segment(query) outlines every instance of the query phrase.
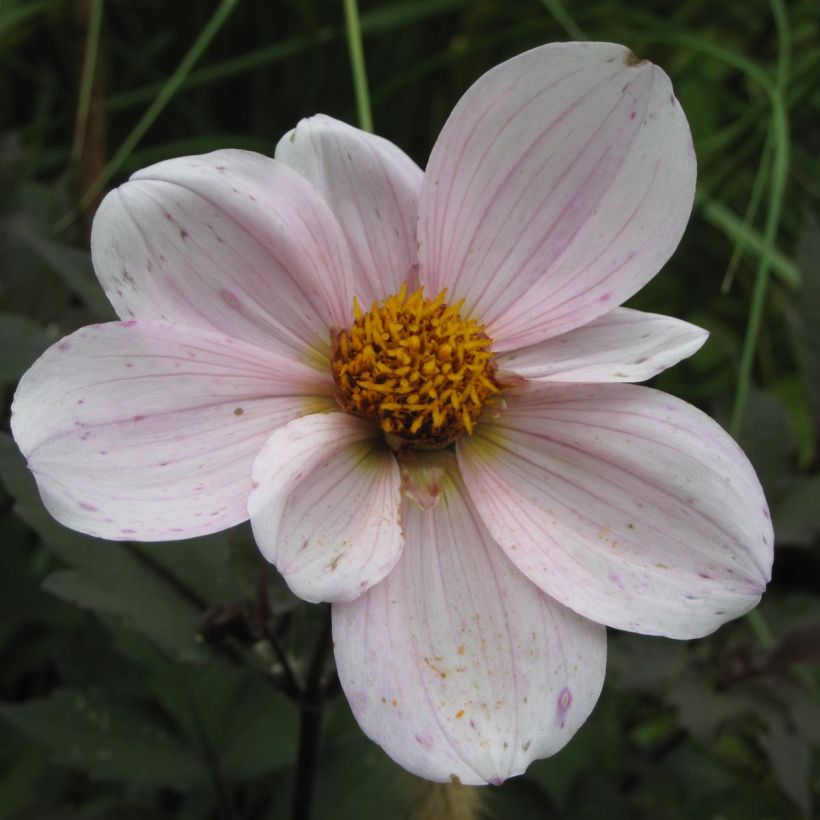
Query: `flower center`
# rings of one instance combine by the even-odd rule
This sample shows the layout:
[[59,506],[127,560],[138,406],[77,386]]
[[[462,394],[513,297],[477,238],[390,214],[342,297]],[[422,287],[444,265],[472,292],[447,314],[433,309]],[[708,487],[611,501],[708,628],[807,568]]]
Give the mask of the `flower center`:
[[495,381],[490,339],[483,331],[483,325],[459,315],[463,300],[453,305],[444,304],[445,290],[432,300],[425,297],[421,288],[408,295],[405,284],[400,291],[364,313],[354,297],[355,320],[350,328],[333,335],[332,370],[337,387],[337,399],[344,411],[371,419],[378,424],[393,447],[441,448],[456,440],[462,432],[472,433],[487,399],[500,390]]

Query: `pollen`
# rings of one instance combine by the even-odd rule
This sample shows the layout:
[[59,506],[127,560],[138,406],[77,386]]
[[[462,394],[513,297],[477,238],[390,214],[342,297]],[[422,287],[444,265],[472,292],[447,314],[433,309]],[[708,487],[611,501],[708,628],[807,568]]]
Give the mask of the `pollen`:
[[365,313],[354,298],[354,321],[350,328],[336,333],[332,341],[332,373],[337,386],[337,401],[346,412],[373,420],[394,447],[440,448],[452,443],[464,432],[472,435],[486,401],[499,392],[494,373],[490,339],[480,323],[460,316],[463,300],[450,306],[445,302],[446,290],[431,300],[425,297],[421,288],[408,294],[406,284],[399,291]]

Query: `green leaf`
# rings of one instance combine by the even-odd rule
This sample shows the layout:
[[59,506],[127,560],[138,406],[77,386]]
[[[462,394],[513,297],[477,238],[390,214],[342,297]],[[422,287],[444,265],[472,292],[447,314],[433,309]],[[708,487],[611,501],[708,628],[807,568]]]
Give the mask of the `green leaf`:
[[36,784],[44,775],[48,764],[42,751],[28,744],[12,744],[5,740],[0,773],[0,820],[4,820],[27,804],[29,796],[36,788]]
[[789,490],[773,507],[773,517],[778,543],[810,546],[815,542],[820,529],[820,475],[809,478],[798,479],[790,485]]
[[185,661],[204,662],[210,660],[211,654],[198,638],[201,611],[189,601],[170,583],[140,561],[121,544],[89,544],[81,564],[75,569],[56,571],[46,578],[43,586],[48,591],[81,607],[121,616],[128,625],[149,637],[156,646],[170,657]]
[[0,10],[0,46],[5,45],[5,41],[19,34],[20,30],[39,16],[51,12],[57,4],[55,0],[16,0],[16,2],[6,2]]
[[195,667],[165,662],[153,665],[146,679],[146,687],[154,693],[172,719],[193,745],[201,746],[205,738],[226,780],[239,782],[274,772],[293,763],[296,751],[298,731],[298,709],[286,697],[274,689],[270,682],[254,671],[220,666],[209,667],[207,676]]
[[24,317],[3,313],[0,317],[0,348],[3,352],[0,361],[0,383],[10,384],[16,382],[40,354],[48,347],[52,340],[43,328],[35,322]]
[[761,738],[761,742],[767,753],[774,774],[781,788],[798,806],[805,817],[812,817],[811,774],[811,750],[803,737],[791,730],[781,721],[772,722],[770,731]]
[[812,397],[803,380],[796,374],[779,378],[771,387],[771,392],[782,404],[788,415],[792,432],[796,445],[798,466],[801,470],[810,468],[816,452],[820,431],[812,407]]
[[[711,199],[703,194],[699,199],[703,216],[712,226],[723,232],[728,239],[735,243],[742,241],[746,250],[759,257],[764,253],[765,243],[762,235],[750,225],[744,224],[743,220],[719,201]],[[801,275],[799,267],[781,251],[775,247],[771,257],[771,269],[785,284],[792,288],[799,288],[801,283]]]
[[40,535],[44,543],[64,561],[71,564],[72,555],[81,555],[86,545],[92,539],[70,530],[57,523],[46,510],[42,503],[33,477],[27,468],[25,461],[11,436],[6,433],[0,433],[0,479],[15,502],[14,509],[21,519]]
[[326,716],[327,727],[314,790],[314,816],[318,818],[331,817],[335,820],[373,820],[407,816],[408,808],[419,800],[418,781],[404,772],[374,743],[364,736],[354,719],[346,700],[337,700]]
[[609,648],[608,669],[611,676],[610,680],[617,688],[631,691],[653,693],[667,689],[671,682],[677,679],[690,661],[685,644],[656,637],[635,635],[615,632],[609,640]]
[[514,778],[507,781],[499,788],[483,788],[478,791],[478,805],[486,808],[478,813],[478,817],[511,818],[518,820],[542,820],[553,816],[548,802],[541,791],[531,783],[524,779]]
[[361,25],[364,34],[376,34],[387,33],[414,25],[427,18],[449,13],[463,8],[469,5],[469,0],[408,0],[404,2],[394,2],[376,7],[362,14]]
[[609,692],[605,692],[590,717],[578,732],[562,750],[552,757],[534,762],[527,772],[527,778],[538,784],[559,808],[567,809],[571,803],[570,797],[581,776],[591,769],[598,771],[614,771],[614,763],[618,760],[619,732],[614,700]]
[[817,319],[820,313],[820,224],[813,215],[807,215],[800,233],[796,251],[797,261],[803,275],[803,288],[793,301],[787,317],[803,379],[812,398],[815,417],[820,413],[820,324]]
[[114,698],[101,692],[63,689],[55,692],[49,697],[27,701],[19,704],[0,704],[0,715],[36,742],[46,747],[58,764],[85,771],[95,779],[125,783],[136,789],[152,789],[164,786],[185,789],[201,782],[204,776],[203,766],[193,751],[171,736],[134,704]]
[[215,742],[221,751],[222,763],[227,779],[239,781],[264,775],[293,763],[296,754],[298,733],[298,713],[296,707],[268,683],[255,675],[233,673],[236,680],[227,696],[218,703],[224,714],[223,728],[215,737]]
[[779,400],[770,394],[751,389],[748,396],[742,427],[738,436],[738,441],[756,470],[767,495],[772,496],[785,486],[792,472],[791,459],[796,449],[796,445],[787,411]]
[[116,319],[115,314],[94,274],[89,253],[74,247],[53,240],[41,234],[31,220],[23,217],[17,217],[10,220],[9,226],[14,232],[18,240],[24,242],[32,252],[78,296],[103,320]]
[[244,584],[234,563],[234,553],[229,533],[222,532],[203,537],[170,542],[134,543],[132,549],[179,581],[205,605],[229,604],[247,597],[249,591]]
[[705,745],[713,743],[724,724],[748,713],[754,713],[759,704],[745,688],[736,688],[723,691],[717,691],[699,668],[691,666],[674,685],[665,700],[677,709],[680,726],[688,731],[692,736]]
[[198,637],[200,620],[205,606],[177,579],[134,547],[115,542],[108,542],[75,533],[54,521],[42,505],[35,484],[11,438],[4,434],[0,438],[0,476],[16,503],[17,512],[40,536],[47,547],[69,568],[56,571],[45,580],[45,589],[82,607],[123,617],[130,626],[148,636],[156,646],[171,657],[181,660],[202,662],[211,658],[211,653]]

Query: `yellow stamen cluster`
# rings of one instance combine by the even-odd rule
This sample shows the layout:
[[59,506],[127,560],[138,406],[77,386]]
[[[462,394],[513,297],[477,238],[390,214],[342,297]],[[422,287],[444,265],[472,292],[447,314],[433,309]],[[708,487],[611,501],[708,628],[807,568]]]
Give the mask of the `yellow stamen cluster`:
[[333,338],[332,366],[339,404],[348,412],[374,420],[394,445],[430,448],[445,447],[463,432],[472,433],[487,398],[500,390],[493,378],[491,342],[475,320],[462,318],[459,314],[463,301],[449,306],[444,302],[445,290],[432,300],[424,297],[422,289],[409,294],[404,284],[399,292],[364,313],[354,298],[354,324]]

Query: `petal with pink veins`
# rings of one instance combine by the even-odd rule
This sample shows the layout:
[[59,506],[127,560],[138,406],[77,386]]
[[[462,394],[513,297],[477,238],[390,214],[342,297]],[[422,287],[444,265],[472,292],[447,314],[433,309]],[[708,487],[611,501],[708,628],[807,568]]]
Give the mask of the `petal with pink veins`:
[[560,382],[634,382],[647,380],[696,352],[708,338],[708,332],[692,324],[670,317],[623,308],[617,308],[583,326],[529,347],[502,354],[496,360],[503,380],[506,373],[530,380]]
[[460,99],[435,144],[424,179],[419,208],[420,281],[434,293],[447,286],[453,300],[465,298],[465,312],[484,322],[497,352],[524,347],[584,325],[626,300],[660,270],[677,246],[688,219],[694,198],[696,163],[689,126],[664,72],[618,45],[603,43],[560,43],[536,48],[501,64],[481,77]]
[[303,120],[278,143],[274,156],[304,176],[324,197],[344,230],[353,258],[354,293],[365,306],[397,292],[405,281],[413,289],[416,279],[418,199],[424,173],[410,158],[391,142],[324,115],[318,115]]
[[298,416],[332,408],[332,380],[313,369],[250,344],[211,332],[148,321],[101,324],[81,329],[49,348],[22,378],[13,402],[12,431],[34,474],[45,505],[56,519],[73,529],[108,539],[153,541],[188,538],[221,530],[247,519],[246,503],[251,486],[251,464],[273,429]]
[[507,409],[480,421],[476,435],[460,440],[457,451],[466,486],[492,535],[522,572],[547,593],[587,618],[621,629],[676,638],[696,638],[755,607],[770,576],[773,554],[773,532],[766,503],[755,472],[736,443],[710,418],[685,402],[654,390],[632,385],[540,385],[509,394]]
[[590,713],[602,688],[606,657],[605,628],[580,617],[542,593],[515,568],[491,538],[465,492],[454,464],[448,464],[439,502],[426,510],[405,499],[402,512],[406,543],[400,561],[386,579],[352,603],[333,605],[333,637],[339,678],[361,728],[399,764],[414,774],[435,781],[459,780],[469,785],[500,782],[524,771],[532,760],[554,754],[568,742]]
[[403,543],[400,518],[400,475],[396,459],[372,424],[342,412],[302,417],[275,431],[257,457],[253,469],[253,489],[247,505],[256,542],[267,559],[275,565],[295,594],[311,602],[353,600],[389,573],[399,559]]
[[346,327],[351,319],[352,287],[349,252],[339,224],[322,198],[299,174],[276,160],[247,151],[227,150],[169,160],[140,171],[104,199],[94,220],[91,243],[94,268],[119,317],[160,320],[217,331],[309,362],[326,361],[329,348],[328,327]]

